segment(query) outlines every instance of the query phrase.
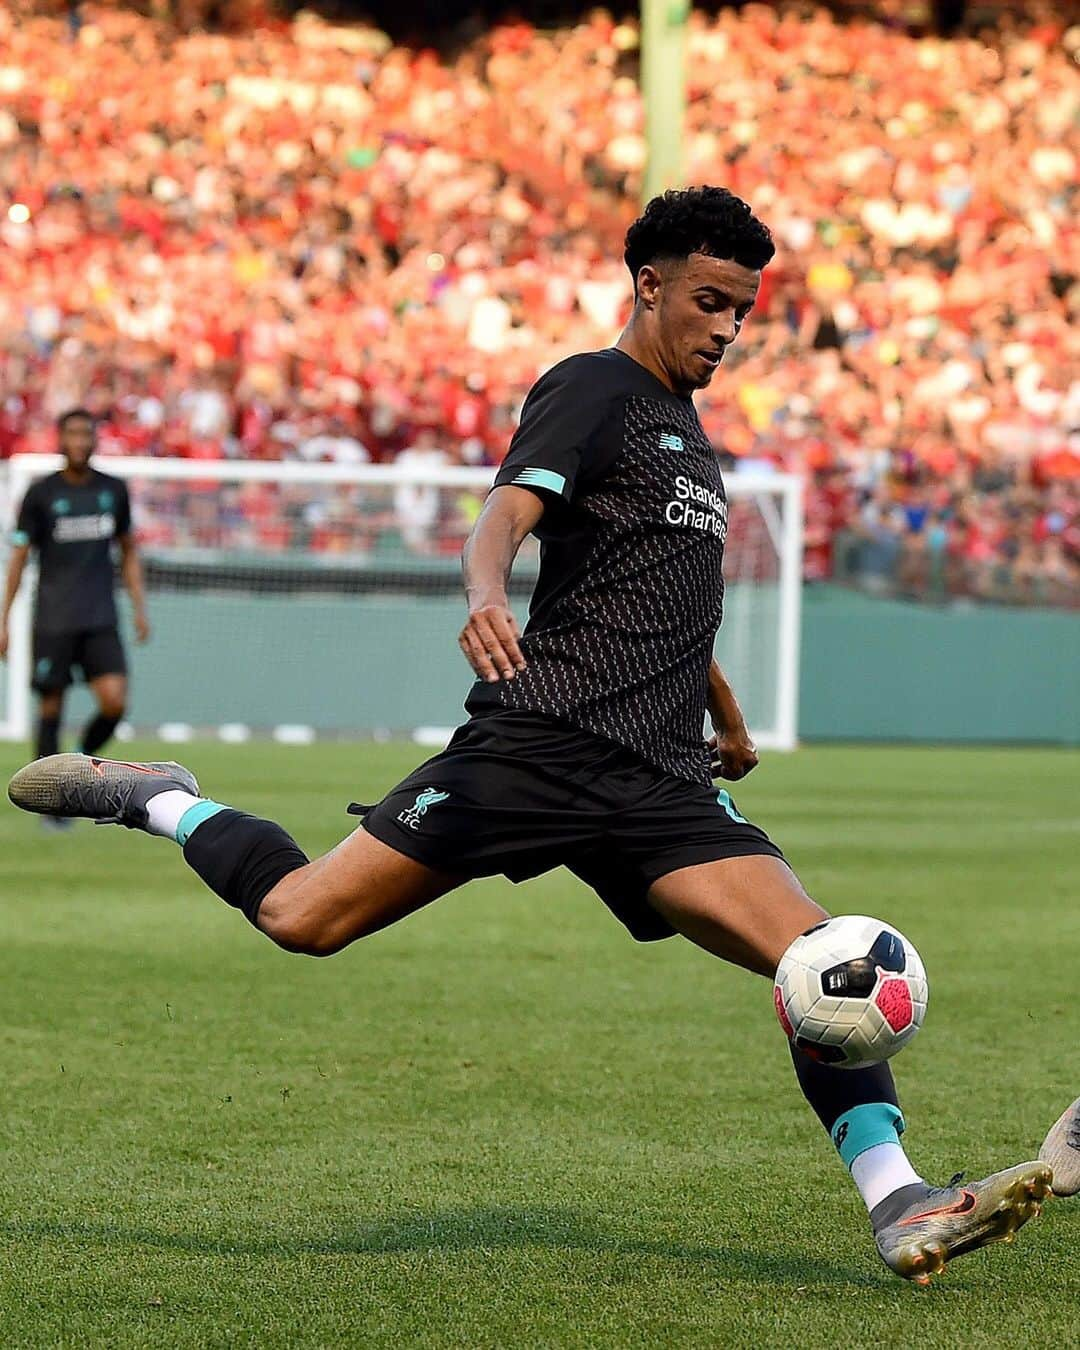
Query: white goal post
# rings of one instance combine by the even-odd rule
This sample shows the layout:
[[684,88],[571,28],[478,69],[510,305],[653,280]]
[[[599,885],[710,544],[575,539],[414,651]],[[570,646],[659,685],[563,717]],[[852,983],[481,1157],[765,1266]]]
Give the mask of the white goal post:
[[[435,743],[465,716],[460,708],[471,679],[455,643],[463,611],[459,565],[460,546],[492,481],[493,469],[456,466],[319,464],[98,456],[94,467],[127,481],[145,566],[154,637],[150,645],[134,651],[131,721],[138,730],[176,740],[203,733],[238,741],[263,733],[284,740],[405,735]],[[789,750],[796,746],[802,561],[802,485],[795,475],[735,472],[728,475],[727,602],[716,652],[740,698],[760,748]],[[26,739],[30,729],[32,577],[25,580],[11,617],[9,657],[0,677],[0,739]],[[25,491],[35,479],[60,467],[58,457],[34,455],[9,460],[0,490],[6,538]],[[537,552],[531,540],[518,558],[512,602],[523,623]]]

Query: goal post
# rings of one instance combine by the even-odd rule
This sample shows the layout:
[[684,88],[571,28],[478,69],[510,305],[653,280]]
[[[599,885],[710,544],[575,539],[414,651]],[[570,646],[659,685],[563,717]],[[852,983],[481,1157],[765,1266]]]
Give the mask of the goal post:
[[[142,552],[153,636],[147,647],[128,647],[132,668],[131,724],[140,732],[175,740],[206,734],[237,742],[259,735],[297,742],[325,738],[409,736],[435,744],[465,717],[461,706],[471,680],[455,641],[463,616],[459,553],[492,481],[493,469],[419,464],[351,465],[98,456],[94,467],[127,481]],[[796,745],[802,540],[802,485],[794,475],[733,473],[725,480],[729,501],[726,615],[716,650],[740,698],[760,747],[789,750]],[[25,580],[11,619],[9,658],[0,675],[0,738],[25,739],[31,724],[31,578]],[[3,494],[5,539],[24,492],[36,478],[61,467],[59,457],[34,455],[10,460]],[[515,565],[511,601],[523,624],[538,563],[536,541],[528,540]],[[126,600],[121,601],[121,625],[130,629]]]

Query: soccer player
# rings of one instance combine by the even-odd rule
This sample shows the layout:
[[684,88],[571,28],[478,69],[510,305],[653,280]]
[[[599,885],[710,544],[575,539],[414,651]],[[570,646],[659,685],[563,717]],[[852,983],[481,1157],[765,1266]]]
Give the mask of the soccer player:
[[[325,956],[408,915],[474,877],[502,873],[515,882],[564,864],[597,893],[637,940],[681,934],[710,952],[770,978],[789,943],[824,917],[771,840],[711,778],[741,779],[758,761],[735,695],[712,655],[723,604],[722,561],[728,510],[717,457],[699,423],[691,396],[709,383],[753,309],[761,274],[775,252],[769,232],[745,203],[721,188],[702,187],[657,197],[627,232],[625,255],[636,295],[632,315],[615,347],[566,359],[538,380],[463,556],[469,615],[459,642],[477,678],[465,705],[471,715],[447,746],[367,811],[362,826],[329,854],[310,862],[282,827],[201,796],[192,773],[173,763],[130,765],[68,754],[29,765],[14,776],[9,795],[23,809],[109,820],[173,839],[207,885],[282,948]],[[913,1168],[899,1142],[904,1123],[888,1064],[843,1071],[792,1051],[798,1082],[848,1167],[867,1207],[880,1256],[899,1275],[924,1283],[947,1259],[1008,1236],[1037,1212],[1052,1182],[1049,1165],[1031,1161],[963,1186],[930,1187]],[[523,636],[508,603],[508,581],[516,552],[530,531],[542,541],[541,570]],[[716,734],[704,739],[706,712]]]
[[1039,1151],[1039,1158],[1051,1166],[1053,1173],[1053,1193],[1060,1196],[1071,1196],[1080,1193],[1080,1097],[1065,1110],[1049,1131]]
[[9,619],[31,548],[38,552],[39,580],[33,627],[32,685],[39,698],[36,752],[39,758],[57,753],[64,699],[74,668],[79,667],[97,702],[97,710],[83,729],[79,743],[85,755],[102,749],[124,715],[127,695],[126,658],[119,634],[114,594],[112,541],[120,546],[122,577],[132,599],[137,638],[144,642],[149,635],[141,569],[131,523],[127,485],[94,469],[90,462],[95,446],[95,427],[91,413],[74,408],[58,420],[59,448],[66,462],[63,469],[32,484],[20,507],[12,543],[0,629],[0,658],[6,657],[9,641]]

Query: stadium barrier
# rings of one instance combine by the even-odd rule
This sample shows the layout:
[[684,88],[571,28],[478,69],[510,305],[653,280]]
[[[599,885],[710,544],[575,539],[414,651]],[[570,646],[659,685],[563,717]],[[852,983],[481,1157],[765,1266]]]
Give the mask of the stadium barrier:
[[[133,727],[175,739],[206,733],[240,741],[253,734],[282,738],[412,735],[425,742],[439,743],[459,721],[470,677],[455,641],[464,616],[458,555],[491,482],[491,469],[320,465],[97,458],[96,466],[127,480],[144,559],[154,637],[148,647],[133,651]],[[760,745],[790,750],[796,745],[801,581],[801,484],[791,475],[731,475],[729,479],[726,617],[716,650],[739,692]],[[0,736],[23,739],[29,731],[30,587],[25,583],[11,627],[11,651],[3,682]],[[60,465],[49,456],[13,459],[8,487],[8,521],[30,482]],[[518,561],[513,599],[522,622],[538,564],[535,543],[529,540]]]

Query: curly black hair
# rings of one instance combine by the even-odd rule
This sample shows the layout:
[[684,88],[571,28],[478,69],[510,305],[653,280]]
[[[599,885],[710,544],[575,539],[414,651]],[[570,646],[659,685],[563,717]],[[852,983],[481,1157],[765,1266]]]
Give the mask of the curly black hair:
[[730,260],[750,269],[760,270],[773,258],[775,249],[769,229],[752,212],[747,203],[726,189],[713,186],[702,186],[678,190],[670,190],[650,201],[642,214],[629,228],[626,235],[624,258],[632,276],[636,296],[638,273],[641,267],[658,259],[685,259],[695,252]]

